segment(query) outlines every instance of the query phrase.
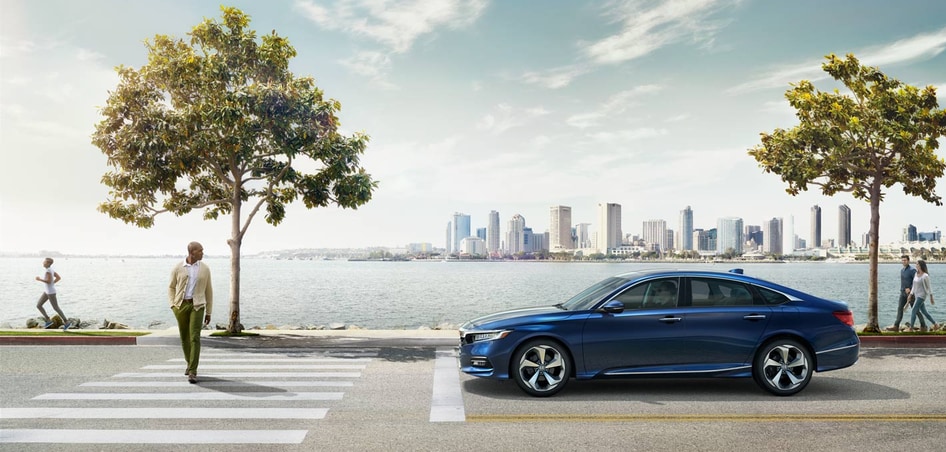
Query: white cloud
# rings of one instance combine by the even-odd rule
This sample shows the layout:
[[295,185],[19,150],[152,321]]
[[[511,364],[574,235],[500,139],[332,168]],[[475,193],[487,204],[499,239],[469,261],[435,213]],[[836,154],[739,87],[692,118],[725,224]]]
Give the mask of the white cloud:
[[688,114],[679,114],[665,119],[665,122],[680,122],[685,120],[689,118],[691,116]]
[[575,114],[566,119],[567,124],[577,128],[582,129],[600,126],[602,121],[613,116],[622,114],[632,107],[640,105],[640,103],[637,99],[644,95],[657,93],[663,89],[660,85],[641,85],[631,89],[622,91],[613,95],[606,101],[599,106],[595,111],[584,113]]
[[[858,52],[854,52],[862,64],[869,66],[884,66],[932,58],[946,50],[946,27],[935,32],[921,34],[878,47],[868,48]],[[825,60],[822,58],[792,65],[787,65],[772,69],[754,79],[731,88],[727,91],[733,93],[739,93],[764,89],[777,88],[787,89],[789,84],[803,79],[811,81],[816,81],[828,78],[828,74],[823,71],[821,67]]]
[[475,22],[483,12],[488,4],[487,0],[418,0],[406,1],[384,0],[336,0],[328,6],[323,6],[310,0],[296,0],[295,5],[306,17],[319,26],[331,30],[337,30],[374,41],[397,54],[407,52],[420,37],[434,33],[441,28],[462,28]]
[[639,129],[622,130],[614,132],[598,132],[587,135],[595,141],[606,144],[618,144],[665,135],[669,132],[665,129],[647,128],[637,128]]
[[386,54],[374,51],[363,51],[356,54],[350,58],[340,61],[340,63],[354,73],[368,78],[377,84],[386,88],[394,88],[394,85],[387,81],[387,76],[390,71],[391,65],[390,57]]
[[687,40],[704,45],[711,44],[713,37],[720,26],[708,20],[711,15],[731,5],[734,2],[723,0],[669,0],[658,2],[656,6],[650,8],[651,4],[633,0],[628,0],[617,6],[616,11],[607,11],[608,15],[617,15],[622,26],[620,32],[585,46],[585,54],[597,64],[609,64],[622,62],[642,57],[664,46]]
[[516,108],[506,104],[499,104],[492,113],[486,114],[477,124],[477,128],[493,134],[500,134],[510,129],[522,126],[527,124],[538,117],[545,116],[551,112],[541,107],[525,108]]
[[552,69],[544,71],[533,71],[524,73],[520,77],[521,81],[528,84],[541,86],[551,89],[557,89],[566,87],[576,78],[592,70],[588,66],[571,65]]

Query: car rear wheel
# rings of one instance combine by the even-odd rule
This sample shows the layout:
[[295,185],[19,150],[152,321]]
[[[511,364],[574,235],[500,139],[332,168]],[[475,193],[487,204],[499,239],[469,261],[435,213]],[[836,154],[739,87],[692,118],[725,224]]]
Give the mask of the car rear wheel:
[[812,360],[808,349],[797,341],[789,339],[779,339],[768,343],[761,348],[755,358],[753,368],[753,376],[756,382],[764,389],[773,394],[780,396],[789,396],[799,392],[806,387],[812,376]]
[[515,370],[513,376],[520,388],[530,395],[540,397],[553,395],[564,388],[571,374],[571,365],[570,360],[563,346],[553,341],[540,339],[529,342],[520,347],[513,356],[513,363]]

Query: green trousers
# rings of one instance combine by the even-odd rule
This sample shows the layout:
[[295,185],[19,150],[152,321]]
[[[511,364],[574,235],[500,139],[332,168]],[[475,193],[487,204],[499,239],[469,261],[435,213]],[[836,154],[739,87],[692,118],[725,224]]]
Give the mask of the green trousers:
[[177,320],[179,328],[181,343],[185,360],[187,365],[186,370],[187,374],[196,373],[199,362],[200,348],[200,335],[204,319],[204,308],[195,309],[192,303],[182,303],[180,307],[173,307],[171,308]]

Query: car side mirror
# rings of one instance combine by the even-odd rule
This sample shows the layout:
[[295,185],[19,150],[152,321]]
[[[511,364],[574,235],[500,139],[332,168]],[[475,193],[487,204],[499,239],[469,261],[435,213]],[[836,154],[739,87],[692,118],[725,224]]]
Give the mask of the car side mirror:
[[612,300],[603,305],[598,311],[613,314],[617,314],[621,313],[625,310],[625,306],[623,302],[616,300]]

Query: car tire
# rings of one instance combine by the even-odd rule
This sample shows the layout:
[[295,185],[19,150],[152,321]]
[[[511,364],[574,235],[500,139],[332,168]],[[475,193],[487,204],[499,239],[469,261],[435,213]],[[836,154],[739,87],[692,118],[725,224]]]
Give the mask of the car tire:
[[554,395],[563,389],[571,376],[572,368],[570,357],[562,345],[552,340],[540,339],[525,343],[517,349],[513,356],[512,362],[513,378],[522,390],[530,395],[538,397],[545,397]]
[[798,393],[806,387],[810,380],[814,371],[812,358],[808,348],[797,341],[785,338],[787,339],[777,339],[767,343],[761,347],[755,357],[753,365],[753,377],[758,385],[770,393],[780,396],[788,396]]

